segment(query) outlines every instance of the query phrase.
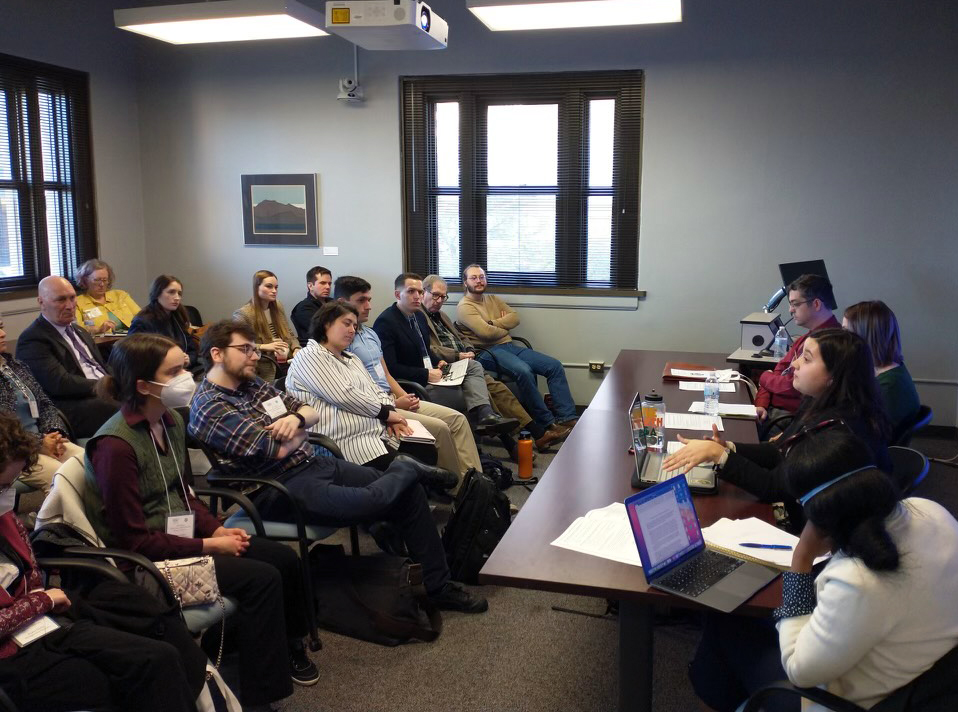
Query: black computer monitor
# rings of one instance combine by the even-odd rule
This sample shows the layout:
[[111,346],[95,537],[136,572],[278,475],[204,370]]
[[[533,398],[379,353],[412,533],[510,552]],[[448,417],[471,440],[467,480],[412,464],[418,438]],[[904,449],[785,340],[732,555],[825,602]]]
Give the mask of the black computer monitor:
[[[810,274],[822,276],[829,280],[825,265],[823,260],[812,260],[807,261],[779,264],[779,268],[782,279],[783,288],[787,290],[788,286],[794,281],[803,275]],[[833,310],[837,308],[837,304],[833,302],[825,305],[829,308]]]

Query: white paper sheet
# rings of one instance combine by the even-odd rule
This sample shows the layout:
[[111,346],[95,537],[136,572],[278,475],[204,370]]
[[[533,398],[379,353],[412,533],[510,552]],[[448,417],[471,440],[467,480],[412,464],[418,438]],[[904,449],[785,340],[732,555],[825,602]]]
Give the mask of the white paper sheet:
[[670,374],[674,377],[701,380],[705,380],[709,374],[715,373],[717,380],[721,383],[733,381],[733,374],[736,379],[739,374],[732,369],[710,370],[696,370],[680,369],[672,368]]
[[469,359],[463,359],[449,364],[449,369],[446,375],[438,382],[431,385],[444,386],[458,386],[462,384],[468,367]]
[[706,416],[699,414],[667,412],[664,419],[664,427],[668,429],[694,430],[711,431],[713,422],[716,425],[719,431],[723,431],[724,427],[721,417]]
[[577,518],[551,545],[586,554],[640,567],[642,566],[624,503],[616,502],[604,508],[589,511],[585,516]]
[[[739,404],[723,403],[719,401],[719,412],[720,416],[744,418],[755,418],[757,415],[755,406],[748,404]],[[689,413],[704,413],[704,401],[694,401],[689,407]]]
[[[704,392],[705,381],[680,381],[679,386],[680,390]],[[729,392],[734,393],[736,389],[735,383],[719,383],[720,392]]]
[[[708,543],[770,563],[781,568],[788,568],[791,564],[793,550],[781,550],[744,547],[740,545],[744,542],[783,545],[794,547],[798,544],[799,538],[757,518],[736,519],[722,518],[710,526],[703,528],[703,536]],[[815,563],[826,560],[827,556],[817,557]]]

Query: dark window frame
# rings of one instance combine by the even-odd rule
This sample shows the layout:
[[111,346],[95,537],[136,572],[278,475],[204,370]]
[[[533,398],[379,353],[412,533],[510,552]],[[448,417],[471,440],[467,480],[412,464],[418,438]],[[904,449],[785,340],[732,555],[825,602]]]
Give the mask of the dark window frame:
[[[51,267],[47,230],[47,191],[55,191],[60,197],[54,206],[59,224],[59,259],[66,277],[72,279],[79,264],[98,255],[95,208],[90,116],[89,77],[87,73],[3,54],[0,54],[0,92],[5,93],[7,110],[7,129],[13,177],[0,180],[0,189],[15,190],[17,194],[23,275],[0,278],[0,298],[15,298],[32,292],[42,278],[49,275]],[[53,175],[44,175],[40,99],[40,94],[49,94],[66,104],[57,106],[51,143],[56,147],[50,161],[55,167]]]
[[[598,296],[644,296],[637,288],[644,72],[638,70],[537,74],[400,77],[403,196],[404,269],[425,273],[438,271],[437,195],[460,195],[460,268],[471,263],[486,264],[485,217],[487,196],[497,194],[556,194],[556,272],[550,273],[487,272],[491,284],[500,292],[578,294]],[[498,104],[527,104],[552,103],[560,105],[557,186],[488,187],[485,183],[486,106]],[[616,98],[612,187],[589,187],[588,101],[605,98]],[[586,277],[588,197],[596,195],[612,195],[611,273],[609,282],[590,282]],[[446,101],[459,102],[460,179],[458,188],[436,186],[435,104]],[[449,278],[450,288],[461,288],[461,279]]]

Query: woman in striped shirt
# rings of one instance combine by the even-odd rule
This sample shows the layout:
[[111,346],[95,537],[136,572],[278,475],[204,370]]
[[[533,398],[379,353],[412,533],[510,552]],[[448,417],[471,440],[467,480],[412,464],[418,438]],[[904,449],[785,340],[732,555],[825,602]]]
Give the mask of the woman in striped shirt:
[[359,319],[357,310],[351,305],[343,302],[330,302],[323,306],[311,321],[310,340],[290,365],[286,381],[287,393],[313,407],[320,415],[319,421],[310,429],[332,438],[339,446],[348,461],[384,470],[395,455],[395,448],[386,445],[411,432],[405,419],[396,410],[392,399],[375,384],[359,358],[346,352],[355,335]]

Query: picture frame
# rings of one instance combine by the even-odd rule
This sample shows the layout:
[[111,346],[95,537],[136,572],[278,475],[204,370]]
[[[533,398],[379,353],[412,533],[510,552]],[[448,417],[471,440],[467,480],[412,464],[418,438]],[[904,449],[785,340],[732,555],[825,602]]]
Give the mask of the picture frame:
[[319,243],[319,229],[317,205],[318,182],[316,174],[245,174],[241,176],[244,229],[244,244],[248,246],[306,246],[317,247]]

